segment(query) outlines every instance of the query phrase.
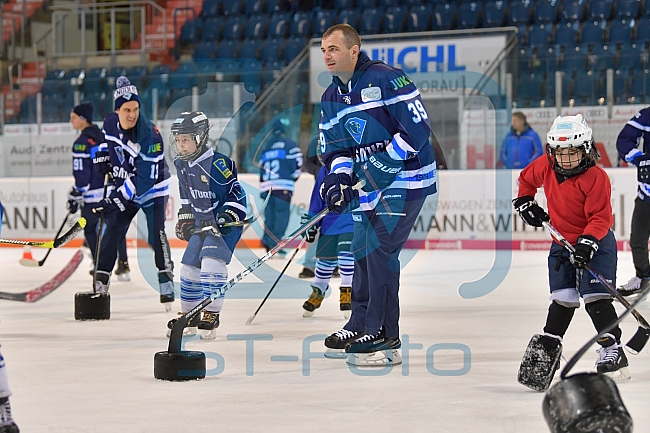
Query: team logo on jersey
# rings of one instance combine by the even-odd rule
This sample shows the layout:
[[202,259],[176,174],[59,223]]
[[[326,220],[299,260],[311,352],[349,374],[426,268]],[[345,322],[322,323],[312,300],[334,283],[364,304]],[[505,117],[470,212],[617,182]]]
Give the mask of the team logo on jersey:
[[213,165],[217,168],[226,179],[232,176],[232,172],[229,168],[226,162],[223,158],[220,158],[215,161],[214,161]]
[[354,117],[347,120],[345,124],[346,129],[357,143],[360,144],[367,122],[366,120],[361,119]]
[[343,99],[346,104],[350,105],[351,103],[351,97],[347,95],[342,97],[344,98]]
[[208,183],[208,177],[203,174],[201,174],[200,177],[201,181],[205,183]]
[[122,148],[120,147],[115,147],[115,151],[119,161],[120,161],[121,166],[123,164],[125,159],[124,156],[124,152]]
[[368,87],[370,88],[365,88],[361,90],[361,98],[363,102],[376,101],[381,100],[381,89],[378,87]]

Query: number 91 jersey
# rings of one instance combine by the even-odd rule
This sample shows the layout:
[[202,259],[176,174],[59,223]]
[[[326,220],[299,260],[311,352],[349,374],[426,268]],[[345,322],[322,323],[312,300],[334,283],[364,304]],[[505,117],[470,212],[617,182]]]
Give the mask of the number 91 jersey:
[[358,172],[358,165],[365,163],[371,154],[388,152],[392,159],[404,161],[404,169],[389,188],[407,189],[406,199],[416,199],[436,192],[436,164],[429,138],[431,131],[429,117],[418,90],[412,80],[402,71],[377,61],[372,61],[362,52],[353,77],[346,87],[336,76],[321,98],[320,151],[324,163],[333,173],[349,173]]

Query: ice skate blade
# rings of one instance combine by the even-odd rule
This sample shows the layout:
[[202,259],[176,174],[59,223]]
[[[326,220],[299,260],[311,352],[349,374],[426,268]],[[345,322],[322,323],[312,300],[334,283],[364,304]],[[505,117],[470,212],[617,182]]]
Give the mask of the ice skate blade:
[[618,370],[614,372],[610,372],[602,373],[609,377],[616,382],[625,382],[630,380],[631,379],[631,375],[629,371],[628,367],[623,367]]
[[402,359],[400,354],[397,349],[392,349],[390,350],[385,350],[372,353],[365,353],[349,354],[346,363],[349,365],[358,367],[379,368],[389,366],[396,366],[402,364]]
[[166,312],[170,312],[172,308],[172,303],[170,302],[166,303],[163,303],[164,307]]
[[326,353],[325,351],[324,356],[325,358],[334,359],[346,359],[347,357],[347,353],[342,349],[335,349],[327,348]]
[[343,315],[346,320],[350,320],[349,319],[351,315],[351,311],[349,310],[342,310]]
[[303,317],[312,317],[314,315],[315,311],[314,309],[314,311],[310,311],[304,310],[303,315]]
[[129,273],[124,273],[117,275],[117,277],[118,281],[122,281],[126,282],[130,281],[130,278]]
[[[187,327],[183,329],[183,336],[192,336],[196,335],[198,331],[198,327]],[[172,329],[168,329],[166,333],[166,337],[169,338],[171,335]]]
[[201,339],[206,340],[213,340],[216,338],[217,332],[216,327],[215,329],[209,330],[201,330]]

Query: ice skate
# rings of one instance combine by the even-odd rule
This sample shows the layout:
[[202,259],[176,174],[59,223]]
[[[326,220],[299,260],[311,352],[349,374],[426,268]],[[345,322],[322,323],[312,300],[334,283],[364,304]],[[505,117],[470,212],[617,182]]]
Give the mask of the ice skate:
[[638,294],[646,290],[649,285],[650,287],[650,278],[642,278],[634,276],[625,284],[618,287],[617,289],[620,294],[625,297],[631,297],[636,298]]
[[169,281],[159,283],[160,297],[160,303],[164,305],[166,312],[170,312],[172,308],[172,304],[175,300],[174,285],[173,280],[170,279]]
[[[198,327],[201,318],[200,314],[198,314],[190,320],[187,325],[183,330],[183,336],[189,336],[195,335],[198,331],[197,327]],[[186,313],[178,312],[179,318],[175,318],[170,320],[167,325],[168,329],[166,335],[168,339],[171,335],[171,331],[175,323],[179,320],[180,316],[182,316]]]
[[352,287],[345,287],[341,286],[340,289],[340,297],[339,301],[340,305],[340,310],[343,314],[345,319],[349,319],[351,314],[351,293]]
[[5,398],[0,398],[0,433],[19,433],[19,429],[13,419],[11,413],[11,409],[8,397],[3,397]]
[[117,263],[117,268],[115,271],[115,275],[117,275],[119,281],[130,281],[130,270],[129,265],[127,260],[118,260]]
[[622,347],[615,339],[613,335],[609,334],[605,334],[598,342],[602,347],[598,349],[598,358],[596,364],[597,372],[606,375],[618,382],[630,380],[631,376],[628,369],[628,361]]
[[300,279],[304,279],[316,277],[313,269],[307,267],[303,267],[303,269],[298,276]]
[[310,317],[314,315],[315,310],[319,308],[325,296],[325,293],[321,291],[318,287],[311,286],[313,291],[311,295],[308,300],[304,302],[303,307],[304,311],[303,313],[303,317]]
[[327,349],[325,355],[326,358],[339,359],[344,359],[348,357],[345,353],[345,348],[347,344],[353,341],[357,338],[362,337],[364,333],[342,329],[327,337],[324,342]]
[[212,340],[216,338],[216,330],[219,326],[220,323],[219,318],[219,313],[212,312],[204,310],[202,311],[203,316],[198,324],[198,329],[201,330],[202,338],[205,339]]
[[345,347],[345,353],[372,353],[385,350],[398,349],[401,347],[401,340],[397,337],[385,337],[383,329],[382,329],[376,334],[367,334],[348,343]]
[[108,293],[109,288],[110,284],[110,274],[104,271],[98,271],[95,277],[94,286],[94,293]]
[[548,389],[556,371],[559,367],[560,359],[562,351],[562,339],[558,336],[548,334],[542,335],[536,334],[531,339],[527,347],[519,369],[517,379],[519,383],[532,389],[538,391],[545,391]]
[[173,301],[175,300],[175,297],[173,293],[166,295],[161,294],[160,297],[160,302],[164,305],[166,312],[172,311],[171,310]]
[[388,366],[397,366],[402,364],[402,357],[397,349],[386,349],[370,353],[348,353],[346,363],[349,365],[359,367],[371,367],[380,368]]

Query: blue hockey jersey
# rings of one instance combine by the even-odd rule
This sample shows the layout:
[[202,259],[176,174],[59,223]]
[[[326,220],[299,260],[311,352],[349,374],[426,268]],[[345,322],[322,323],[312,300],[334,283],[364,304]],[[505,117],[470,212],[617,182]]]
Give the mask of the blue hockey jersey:
[[[616,144],[617,150],[621,158],[629,164],[637,166],[640,160],[650,159],[650,107],[646,107],[638,112],[624,127],[619,134]],[[638,182],[638,197],[645,201],[650,202],[650,184],[642,182]],[[643,142],[643,149],[638,149],[641,142],[641,138]]]
[[181,206],[190,208],[197,221],[214,221],[219,213],[228,212],[237,220],[244,220],[246,216],[246,195],[238,180],[236,165],[231,159],[209,148],[194,161],[189,162],[176,158],[173,163],[176,167],[179,182]]
[[332,173],[348,173],[355,179],[355,173],[372,153],[388,152],[392,159],[404,161],[404,169],[386,191],[358,192],[361,210],[373,210],[382,195],[392,189],[405,189],[407,200],[417,199],[436,192],[437,167],[429,140],[431,130],[428,115],[416,86],[404,72],[379,61],[372,61],[362,52],[357,63],[353,77],[345,86],[337,76],[325,91],[321,99],[320,144],[323,161]]
[[296,143],[280,134],[275,132],[270,134],[262,144],[263,153],[259,161],[260,171],[260,191],[267,191],[272,190],[276,191],[281,190],[294,191],[294,183],[300,174],[303,161],[302,153]]
[[[352,233],[354,226],[351,212],[346,212],[339,214],[335,212],[330,212],[318,223],[321,234],[328,235],[336,235],[344,233]],[[317,175],[316,180],[311,196],[309,207],[309,214],[312,218],[326,208],[326,204],[320,194],[320,187],[327,174],[327,170],[323,165],[320,169]]]
[[75,188],[82,192],[83,202],[91,205],[99,202],[103,196],[103,185],[104,181],[102,177],[94,168],[92,162],[92,158],[95,152],[104,140],[104,134],[97,126],[93,124],[82,131],[80,135],[75,141],[72,148],[73,166],[73,175],[75,179]]
[[133,201],[142,206],[148,205],[154,198],[168,196],[169,192],[170,175],[164,157],[164,145],[159,130],[140,112],[136,126],[129,130],[121,130],[117,113],[113,112],[106,116],[103,126],[103,130],[111,161],[115,186],[125,199]]

